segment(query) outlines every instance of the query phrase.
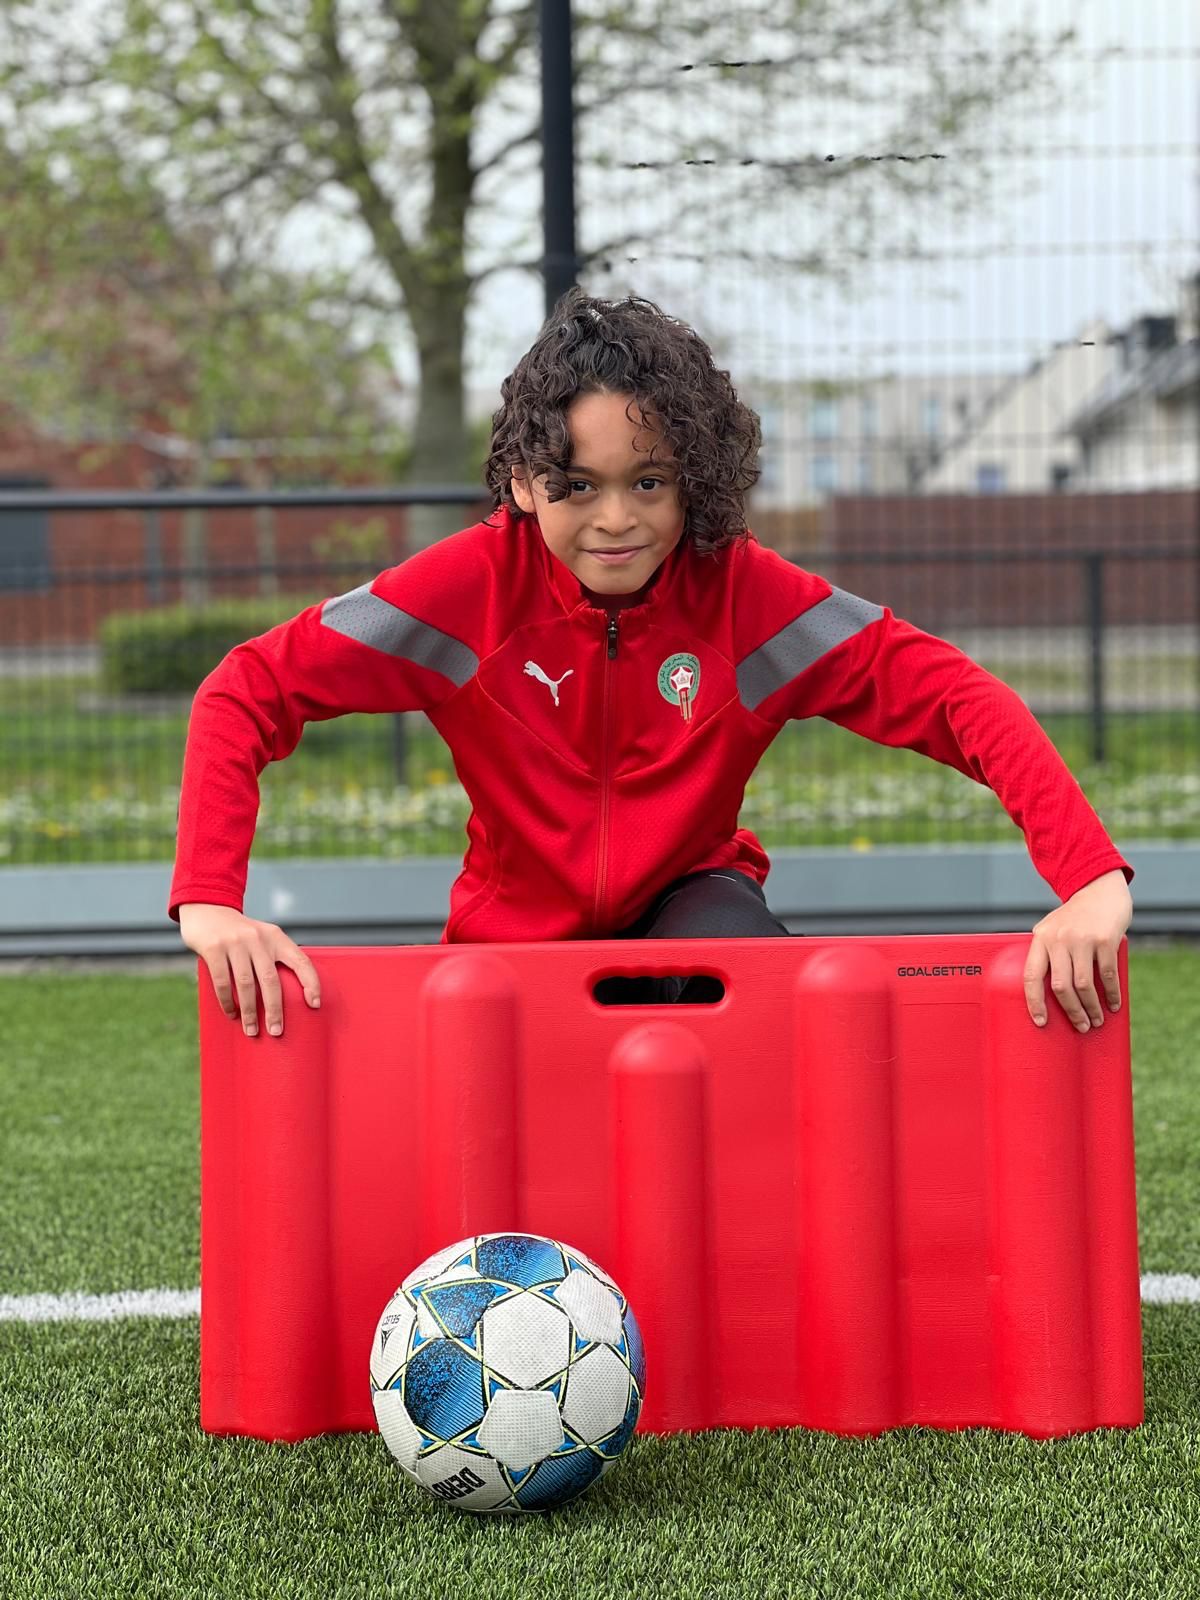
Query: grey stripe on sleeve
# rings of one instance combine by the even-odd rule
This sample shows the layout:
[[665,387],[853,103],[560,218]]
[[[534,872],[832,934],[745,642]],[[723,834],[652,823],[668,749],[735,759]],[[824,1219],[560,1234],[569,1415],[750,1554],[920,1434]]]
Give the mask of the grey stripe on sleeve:
[[737,667],[739,698],[750,711],[834,648],[883,616],[883,607],[834,587],[830,595],[788,624],[744,659]]
[[322,607],[320,619],[322,624],[343,635],[389,655],[406,659],[441,674],[460,688],[478,670],[479,658],[467,645],[427,623],[423,622],[371,592],[368,583],[341,596],[327,600]]

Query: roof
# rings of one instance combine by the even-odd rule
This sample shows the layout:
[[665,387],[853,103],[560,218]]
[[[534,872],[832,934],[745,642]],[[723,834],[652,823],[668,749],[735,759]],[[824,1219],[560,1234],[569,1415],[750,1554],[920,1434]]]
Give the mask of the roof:
[[1062,431],[1068,434],[1087,435],[1105,426],[1113,414],[1133,400],[1145,395],[1166,402],[1200,382],[1200,340],[1194,339],[1158,352],[1145,362],[1133,368],[1112,374],[1093,397],[1072,416]]

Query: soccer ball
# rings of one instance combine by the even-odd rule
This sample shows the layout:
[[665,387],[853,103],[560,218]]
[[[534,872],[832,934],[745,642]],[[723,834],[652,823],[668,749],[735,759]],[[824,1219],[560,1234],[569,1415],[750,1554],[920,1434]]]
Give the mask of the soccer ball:
[[641,1410],[645,1373],[642,1339],[634,1314],[615,1282],[580,1251],[539,1234],[503,1233],[470,1237],[435,1253],[409,1274],[383,1310],[374,1335],[370,1363],[372,1402],[382,1438],[404,1473],[446,1504],[476,1512],[522,1513],[548,1510],[572,1500],[607,1471],[629,1442]]

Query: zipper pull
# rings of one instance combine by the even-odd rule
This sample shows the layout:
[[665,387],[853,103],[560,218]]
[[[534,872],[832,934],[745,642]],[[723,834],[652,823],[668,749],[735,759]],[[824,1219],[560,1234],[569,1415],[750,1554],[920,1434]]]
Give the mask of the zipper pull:
[[618,632],[618,621],[616,613],[612,613],[609,618],[607,629],[607,658],[611,660],[617,658]]

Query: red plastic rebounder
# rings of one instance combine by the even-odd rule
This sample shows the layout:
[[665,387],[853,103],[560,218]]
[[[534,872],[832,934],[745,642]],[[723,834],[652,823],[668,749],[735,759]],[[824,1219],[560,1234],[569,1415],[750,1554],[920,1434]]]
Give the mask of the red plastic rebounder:
[[[616,1277],[644,1331],[648,1372],[643,1431],[797,1425],[860,1436],[914,1423],[949,1430],[981,1425],[1045,1437],[1144,1420],[1128,1004],[1087,1035],[1076,1034],[1052,997],[1044,1030],[1028,1019],[1021,982],[1029,935],[697,940],[311,949],[322,980],[322,1008],[313,1013],[285,968],[285,1035],[250,1039],[220,1011],[202,962],[201,1426],[208,1431],[290,1441],[329,1431],[374,1429],[367,1367],[377,1317],[403,1277],[428,1254],[467,1235],[508,1230],[544,1233],[579,1248]],[[717,1004],[626,1006],[597,1003],[593,985],[609,976],[715,974],[727,991]]]

